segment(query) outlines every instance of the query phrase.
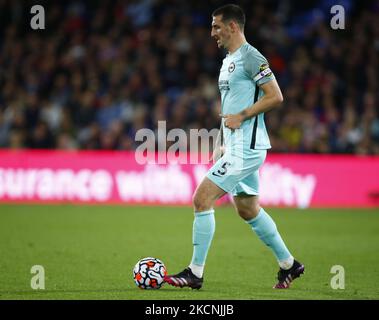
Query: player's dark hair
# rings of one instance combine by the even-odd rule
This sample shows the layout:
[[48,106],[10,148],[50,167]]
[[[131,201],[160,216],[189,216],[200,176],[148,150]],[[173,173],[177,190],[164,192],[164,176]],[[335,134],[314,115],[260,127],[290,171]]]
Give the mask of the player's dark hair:
[[239,26],[241,30],[244,30],[245,20],[246,22],[245,14],[243,10],[240,6],[233,4],[229,4],[223,6],[216,9],[212,14],[213,18],[215,16],[222,15],[222,19],[221,19],[223,23],[226,23],[232,20],[234,20]]

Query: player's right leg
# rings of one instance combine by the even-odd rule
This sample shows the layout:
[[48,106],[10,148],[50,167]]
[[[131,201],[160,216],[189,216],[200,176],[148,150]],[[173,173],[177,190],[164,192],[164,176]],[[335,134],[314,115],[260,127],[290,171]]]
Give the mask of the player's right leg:
[[226,192],[215,184],[209,179],[206,176],[196,190],[193,199],[195,215],[193,226],[193,254],[191,262],[188,268],[177,274],[169,275],[165,276],[165,282],[176,287],[189,287],[193,289],[200,289],[203,282],[203,272],[207,254],[211,244],[215,230],[215,224],[214,211],[213,207],[216,200],[226,193]]
[[[279,289],[284,289],[289,288],[290,283],[304,272],[304,265],[294,259],[283,240],[274,221],[270,216],[259,204],[257,192],[257,181],[258,179],[257,174],[249,177],[242,182],[240,184],[236,189],[251,193],[252,194],[240,193],[234,196],[234,203],[238,213],[250,226],[257,235],[261,241],[269,247],[276,258],[280,267],[278,274],[278,281],[274,288]],[[256,180],[256,184],[252,182]]]

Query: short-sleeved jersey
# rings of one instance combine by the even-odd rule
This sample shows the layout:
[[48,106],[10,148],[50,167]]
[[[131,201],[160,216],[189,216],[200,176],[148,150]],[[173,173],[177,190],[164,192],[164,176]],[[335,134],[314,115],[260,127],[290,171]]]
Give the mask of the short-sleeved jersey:
[[[252,106],[257,100],[263,96],[263,90],[259,86],[275,78],[269,67],[268,63],[264,56],[255,48],[248,43],[244,43],[241,47],[231,54],[229,54],[224,58],[219,77],[219,88],[221,95],[221,114],[236,114],[247,108]],[[246,155],[250,150],[259,149],[269,149],[271,147],[264,120],[264,114],[262,113],[257,116],[243,122],[240,128],[232,131],[224,126],[224,119],[222,119],[223,138],[226,149],[233,149],[239,154]]]

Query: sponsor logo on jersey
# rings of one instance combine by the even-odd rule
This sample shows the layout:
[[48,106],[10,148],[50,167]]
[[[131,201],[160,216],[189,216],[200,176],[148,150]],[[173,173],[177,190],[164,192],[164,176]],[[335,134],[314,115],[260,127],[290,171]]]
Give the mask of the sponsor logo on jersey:
[[229,81],[227,80],[221,80],[218,82],[219,88],[220,91],[225,90],[230,90],[229,83]]

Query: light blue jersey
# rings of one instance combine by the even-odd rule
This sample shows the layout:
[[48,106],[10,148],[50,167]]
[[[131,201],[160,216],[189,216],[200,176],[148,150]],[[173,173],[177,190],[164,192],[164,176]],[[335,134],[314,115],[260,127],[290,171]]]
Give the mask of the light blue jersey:
[[[259,169],[265,161],[267,150],[271,147],[264,121],[264,115],[262,113],[255,117],[244,121],[239,129],[232,130],[226,127],[222,118],[223,143],[225,147],[225,153],[210,169],[207,174],[208,178],[226,192],[230,192],[233,196],[246,195],[259,195]],[[220,71],[219,82],[219,88],[221,93],[222,109],[222,114],[236,114],[253,105],[264,94],[259,86],[275,78],[270,69],[267,61],[260,52],[249,44],[245,43],[235,52],[226,56]]]
[[[247,108],[252,106],[264,93],[258,86],[274,79],[275,78],[269,67],[266,59],[259,51],[248,43],[244,43],[241,47],[231,54],[229,54],[224,58],[219,77],[219,88],[221,95],[221,114],[236,114]],[[249,154],[250,150],[259,149],[270,149],[271,147],[264,120],[264,114],[262,113],[257,116],[243,122],[240,128],[233,131],[224,125],[224,119],[222,119],[223,138],[226,149],[242,156]]]

